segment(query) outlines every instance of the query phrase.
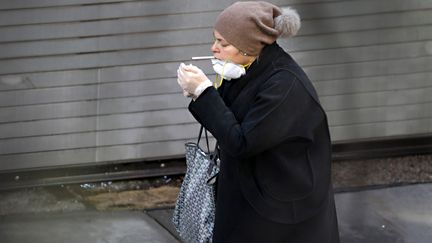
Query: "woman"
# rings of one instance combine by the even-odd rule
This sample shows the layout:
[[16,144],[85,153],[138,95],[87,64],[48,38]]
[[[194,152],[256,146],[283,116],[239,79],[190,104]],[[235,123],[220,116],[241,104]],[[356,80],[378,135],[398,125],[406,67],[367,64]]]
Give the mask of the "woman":
[[217,185],[216,214],[213,242],[255,242],[332,243],[339,242],[337,221],[331,182],[331,146],[326,115],[320,104],[316,93],[307,76],[291,57],[275,41],[281,35],[294,36],[301,25],[298,14],[292,9],[282,10],[272,4],[264,2],[238,2],[225,9],[217,18],[214,29],[215,42],[211,48],[215,58],[214,67],[215,71],[225,78],[219,88],[215,89],[204,73],[197,67],[190,65],[181,65],[178,71],[178,81],[186,96],[194,97],[188,108],[193,115],[218,141],[220,152],[221,165]]

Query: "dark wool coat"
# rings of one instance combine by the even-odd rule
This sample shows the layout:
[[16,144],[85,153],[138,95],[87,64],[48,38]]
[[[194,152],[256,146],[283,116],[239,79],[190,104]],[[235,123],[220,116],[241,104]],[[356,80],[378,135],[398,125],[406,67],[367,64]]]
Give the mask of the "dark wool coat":
[[189,110],[198,121],[217,138],[220,149],[221,166],[217,185],[216,216],[213,241],[217,243],[243,242],[326,243],[339,243],[336,213],[330,177],[331,173],[331,145],[326,115],[320,104],[313,86],[304,72],[284,50],[275,43],[264,48],[258,59],[254,62],[243,77],[223,83],[222,87],[217,90],[213,88],[206,89],[197,100],[190,103]]

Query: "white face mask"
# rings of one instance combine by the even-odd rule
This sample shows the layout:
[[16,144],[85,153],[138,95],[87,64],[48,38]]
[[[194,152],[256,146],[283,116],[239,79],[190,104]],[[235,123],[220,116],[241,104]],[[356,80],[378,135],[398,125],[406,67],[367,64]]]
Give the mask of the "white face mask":
[[212,62],[214,71],[222,77],[227,80],[235,79],[240,77],[246,73],[246,72],[245,68],[241,65],[235,64],[231,62],[219,60],[217,59],[212,59],[211,62]]

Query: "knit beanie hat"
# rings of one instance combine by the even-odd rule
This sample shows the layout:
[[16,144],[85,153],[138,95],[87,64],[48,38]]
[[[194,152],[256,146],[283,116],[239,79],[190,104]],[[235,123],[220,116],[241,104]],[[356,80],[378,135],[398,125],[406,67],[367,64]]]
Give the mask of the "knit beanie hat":
[[294,36],[300,28],[300,18],[296,11],[290,8],[282,9],[270,3],[261,1],[247,1],[243,2],[237,2],[230,6],[220,13],[216,21],[214,29],[219,32],[224,39],[231,44],[244,53],[248,55],[254,56],[258,55],[264,46],[271,44],[280,36]]

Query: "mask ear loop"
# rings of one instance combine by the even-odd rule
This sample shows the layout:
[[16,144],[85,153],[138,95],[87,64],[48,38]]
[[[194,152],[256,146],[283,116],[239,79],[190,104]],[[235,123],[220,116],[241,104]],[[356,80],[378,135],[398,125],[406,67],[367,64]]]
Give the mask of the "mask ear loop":
[[219,74],[216,75],[216,79],[214,83],[214,86],[217,90],[220,86],[221,87],[222,84],[224,79],[224,70],[227,63],[227,62],[226,60],[222,68],[222,73],[221,78],[219,84],[218,86],[218,84]]
[[249,63],[241,66],[243,66],[243,68],[247,69],[251,66],[253,62],[251,62]]

